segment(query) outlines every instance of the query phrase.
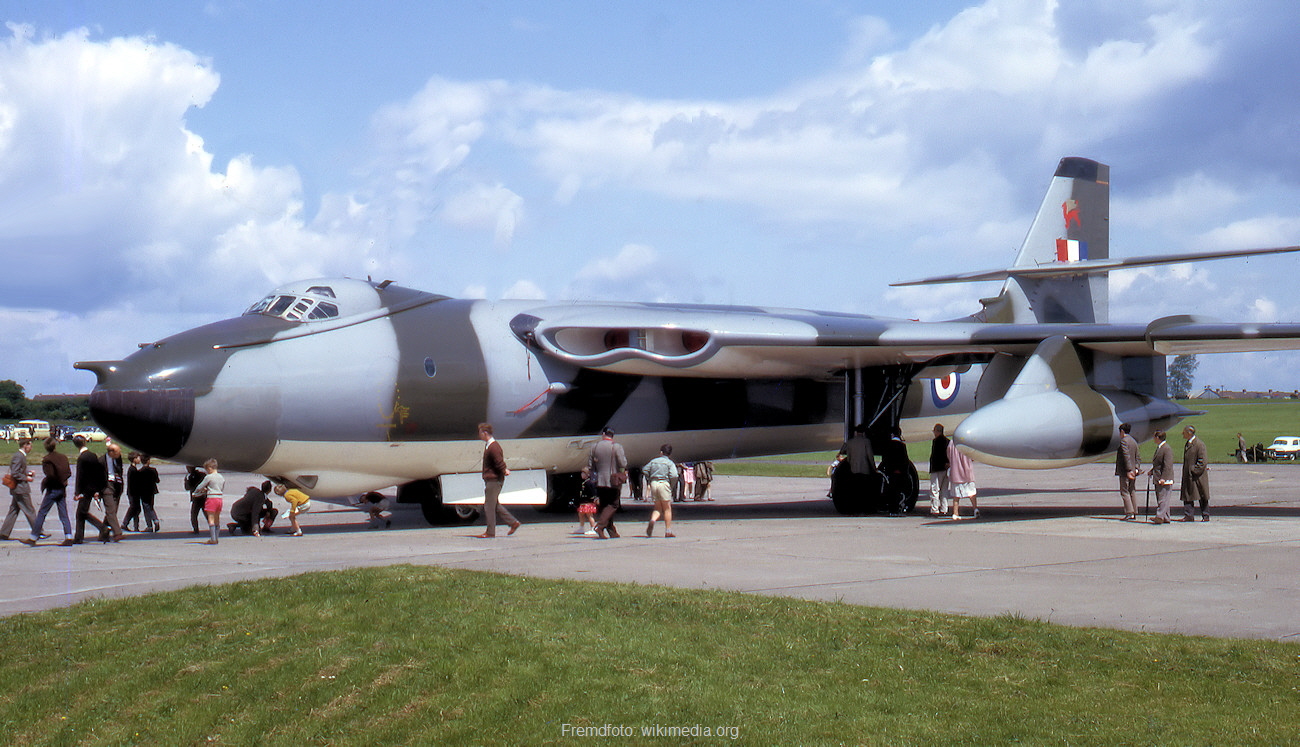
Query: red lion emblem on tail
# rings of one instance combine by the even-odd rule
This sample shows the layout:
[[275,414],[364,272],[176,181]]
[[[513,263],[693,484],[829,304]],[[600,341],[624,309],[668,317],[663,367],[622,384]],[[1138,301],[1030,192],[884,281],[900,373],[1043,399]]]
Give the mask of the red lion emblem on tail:
[[1078,203],[1076,200],[1070,199],[1063,202],[1062,207],[1066,230],[1070,227],[1071,222],[1081,228],[1082,226]]

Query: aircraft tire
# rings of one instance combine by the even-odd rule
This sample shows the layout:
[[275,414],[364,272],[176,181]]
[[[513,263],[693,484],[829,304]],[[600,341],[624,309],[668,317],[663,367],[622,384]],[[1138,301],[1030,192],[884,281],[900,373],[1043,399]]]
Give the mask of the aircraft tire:
[[430,525],[437,526],[460,521],[456,511],[443,505],[440,486],[438,479],[426,479],[407,483],[398,487],[397,502],[402,503],[418,503],[424,518]]
[[481,514],[479,507],[472,505],[444,505],[440,496],[433,498],[420,502],[421,512],[427,522],[432,526],[441,526],[473,523]]
[[831,497],[838,514],[850,516],[857,516],[865,513],[867,505],[867,491],[869,487],[868,475],[859,475],[851,472],[847,469],[837,469],[832,473]]
[[441,496],[419,502],[422,514],[425,519],[430,525],[435,526],[446,523],[447,517],[447,512],[441,501]]
[[878,471],[867,476],[866,486],[866,506],[864,512],[871,514],[891,511],[891,505],[897,505],[896,493],[888,476],[882,472]]
[[907,512],[909,513],[913,512],[917,503],[920,488],[919,475],[914,464],[909,462],[908,467],[908,476],[909,480],[906,489],[905,503]]
[[548,476],[547,483],[547,503],[538,510],[550,513],[565,513],[575,510],[576,502],[581,490],[582,478],[580,473],[556,473]]

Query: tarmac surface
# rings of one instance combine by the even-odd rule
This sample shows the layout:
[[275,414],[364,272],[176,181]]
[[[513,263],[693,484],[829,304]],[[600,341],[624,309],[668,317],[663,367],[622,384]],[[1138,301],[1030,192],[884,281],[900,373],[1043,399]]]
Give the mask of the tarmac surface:
[[[516,535],[478,540],[479,526],[428,526],[416,507],[398,506],[390,528],[369,530],[365,515],[353,507],[317,501],[303,519],[304,537],[290,537],[283,516],[275,534],[259,538],[229,535],[224,529],[216,547],[191,532],[180,466],[161,465],[163,491],[156,500],[164,531],[129,535],[118,543],[62,547],[58,515],[50,515],[44,528],[55,536],[32,548],[15,541],[0,542],[0,616],[59,607],[86,600],[330,569],[410,563],[533,576],[719,589],[866,605],[987,616],[1006,614],[1076,626],[1300,642],[1300,499],[1296,488],[1297,464],[1215,465],[1211,471],[1212,521],[1164,525],[1121,521],[1113,466],[1101,463],[1059,470],[1013,471],[976,465],[982,518],[959,521],[929,516],[925,492],[915,515],[839,517],[826,497],[826,479],[720,477],[713,483],[714,502],[675,504],[674,538],[643,536],[650,506],[626,499],[616,522],[623,537],[603,541],[576,534],[574,517],[514,508],[524,525]],[[227,473],[227,506],[260,477]],[[27,536],[27,521],[19,517],[14,536]]]

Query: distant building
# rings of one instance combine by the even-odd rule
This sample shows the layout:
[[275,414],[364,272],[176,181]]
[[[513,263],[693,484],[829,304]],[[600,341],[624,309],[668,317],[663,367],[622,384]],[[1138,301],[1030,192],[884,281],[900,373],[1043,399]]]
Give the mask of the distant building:
[[1200,393],[1193,395],[1192,399],[1208,400],[1213,399],[1239,400],[1252,399],[1300,399],[1300,391],[1289,391],[1291,392],[1273,390],[1261,391],[1217,389],[1206,387]]

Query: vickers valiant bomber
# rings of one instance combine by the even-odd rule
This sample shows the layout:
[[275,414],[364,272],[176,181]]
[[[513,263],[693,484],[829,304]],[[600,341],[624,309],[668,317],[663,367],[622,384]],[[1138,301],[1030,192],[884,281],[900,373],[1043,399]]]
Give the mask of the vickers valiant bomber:
[[[151,342],[123,360],[77,363],[99,378],[90,398],[94,419],[114,438],[159,457],[194,464],[215,456],[228,469],[260,473],[326,498],[397,486],[400,500],[419,502],[432,520],[445,504],[481,501],[479,422],[490,421],[506,445],[512,475],[502,502],[559,502],[571,495],[592,442],[604,426],[616,431],[631,463],[643,464],[668,440],[681,460],[701,460],[835,448],[860,424],[878,444],[899,427],[907,440],[927,439],[934,423],[945,424],[958,447],[980,462],[1010,467],[1046,468],[1085,463],[1115,450],[1122,421],[1139,441],[1191,414],[1166,396],[1165,357],[1176,354],[1300,348],[1300,324],[1222,323],[1181,316],[1134,324],[1111,324],[1107,312],[1107,272],[1117,269],[1300,250],[1290,247],[1110,259],[1109,253],[1109,168],[1092,160],[1063,158],[1015,262],[1008,269],[929,278],[916,284],[1003,280],[1001,291],[971,316],[941,323],[757,306],[460,300],[378,281],[320,278],[284,285],[251,306],[244,314]],[[841,494],[835,504],[845,512],[859,509],[858,498]]]

